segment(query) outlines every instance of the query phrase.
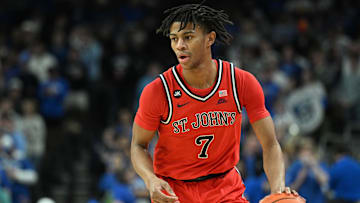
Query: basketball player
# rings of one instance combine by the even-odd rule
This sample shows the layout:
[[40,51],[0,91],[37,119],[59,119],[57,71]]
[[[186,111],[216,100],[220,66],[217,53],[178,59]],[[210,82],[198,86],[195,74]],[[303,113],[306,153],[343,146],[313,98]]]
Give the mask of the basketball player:
[[[144,180],[154,203],[173,202],[191,203],[196,202],[214,203],[219,202],[248,202],[243,195],[245,188],[241,177],[235,167],[239,160],[239,155],[242,109],[245,108],[253,128],[262,146],[263,153],[264,167],[271,189],[272,193],[280,192],[293,193],[284,183],[284,166],[281,149],[276,139],[272,120],[264,106],[264,96],[260,85],[253,75],[236,67],[231,63],[221,60],[212,59],[211,47],[217,38],[222,43],[229,43],[231,36],[223,26],[232,23],[224,12],[199,4],[188,4],[169,9],[165,13],[169,15],[163,20],[161,27],[157,31],[170,38],[172,48],[180,64],[169,69],[144,88],[140,99],[139,106],[134,122],[131,149],[131,157],[133,165],[136,171]],[[148,147],[157,130],[159,137],[153,160],[149,154]]]

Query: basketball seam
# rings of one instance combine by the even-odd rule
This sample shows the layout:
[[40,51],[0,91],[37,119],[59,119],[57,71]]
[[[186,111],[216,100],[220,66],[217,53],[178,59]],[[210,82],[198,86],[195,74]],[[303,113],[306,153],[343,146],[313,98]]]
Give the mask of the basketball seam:
[[284,197],[286,198],[282,198],[274,201],[271,203],[275,203],[282,200],[289,199],[297,199],[293,197]]

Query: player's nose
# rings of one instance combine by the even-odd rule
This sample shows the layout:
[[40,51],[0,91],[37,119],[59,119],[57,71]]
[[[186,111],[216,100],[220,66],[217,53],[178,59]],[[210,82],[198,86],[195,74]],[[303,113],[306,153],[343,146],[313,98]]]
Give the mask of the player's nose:
[[183,41],[185,40],[179,39],[176,44],[176,49],[180,50],[184,50],[186,47],[186,43]]

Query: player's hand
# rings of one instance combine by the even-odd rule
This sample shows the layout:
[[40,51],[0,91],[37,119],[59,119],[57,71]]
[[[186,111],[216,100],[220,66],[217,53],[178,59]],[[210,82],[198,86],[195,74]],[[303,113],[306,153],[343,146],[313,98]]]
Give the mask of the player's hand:
[[154,203],[180,203],[177,196],[176,195],[170,186],[167,182],[159,178],[155,177],[150,182],[148,187],[150,194],[151,199],[153,202]]
[[298,196],[300,195],[298,194],[297,191],[290,189],[290,187],[285,187],[283,188],[279,188],[277,192],[278,193],[295,194],[293,195]]

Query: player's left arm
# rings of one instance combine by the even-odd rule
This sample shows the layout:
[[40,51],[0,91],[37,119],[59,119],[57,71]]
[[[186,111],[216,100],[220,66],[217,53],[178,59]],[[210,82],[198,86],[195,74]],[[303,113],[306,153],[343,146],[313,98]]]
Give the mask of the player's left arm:
[[263,160],[264,170],[267,176],[269,184],[271,189],[271,193],[279,192],[283,192],[285,189],[285,170],[282,152],[281,148],[276,138],[275,134],[274,125],[272,120],[270,116],[266,117],[253,123],[252,124],[253,129],[262,147],[263,153]]

